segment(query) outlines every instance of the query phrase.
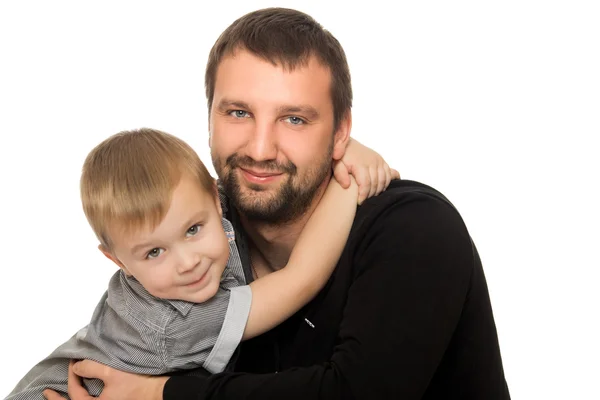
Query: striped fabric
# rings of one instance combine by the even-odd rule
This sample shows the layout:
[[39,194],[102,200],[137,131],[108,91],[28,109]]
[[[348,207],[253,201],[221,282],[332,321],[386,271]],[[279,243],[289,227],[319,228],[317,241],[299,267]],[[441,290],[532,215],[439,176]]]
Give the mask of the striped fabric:
[[[70,359],[91,359],[121,370],[140,374],[159,375],[175,371],[203,367],[212,374],[224,370],[241,340],[251,305],[251,291],[245,280],[232,225],[228,220],[222,219],[223,227],[229,240],[230,256],[221,281],[221,288],[214,297],[203,303],[198,304],[175,300],[163,300],[150,295],[136,280],[119,271],[110,280],[109,287],[97,306],[90,323],[28,372],[7,398],[7,400],[43,400],[42,390],[50,388],[66,394],[68,365]],[[100,380],[85,380],[85,384],[92,395],[99,395],[103,386]]]

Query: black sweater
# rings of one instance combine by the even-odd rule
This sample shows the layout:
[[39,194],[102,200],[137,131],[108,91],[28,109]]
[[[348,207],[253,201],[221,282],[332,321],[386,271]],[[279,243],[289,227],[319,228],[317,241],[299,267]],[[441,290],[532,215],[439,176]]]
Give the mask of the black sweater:
[[328,284],[313,301],[284,323],[267,333],[242,344],[235,371],[203,377],[178,376],[169,378],[164,390],[164,399],[405,399],[468,399],[489,400],[510,398],[504,375],[497,336],[485,278],[477,251],[458,212],[440,193],[415,181],[394,181],[385,192],[366,201],[358,210],[346,247]]

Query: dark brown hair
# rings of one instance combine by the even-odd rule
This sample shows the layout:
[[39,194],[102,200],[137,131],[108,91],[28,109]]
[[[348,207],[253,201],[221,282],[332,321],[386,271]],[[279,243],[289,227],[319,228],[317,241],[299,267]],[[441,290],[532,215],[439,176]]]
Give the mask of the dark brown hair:
[[352,92],[349,68],[343,48],[335,37],[310,16],[299,11],[283,8],[266,8],[249,13],[234,21],[218,38],[210,52],[205,75],[205,85],[209,114],[213,100],[217,69],[222,59],[240,49],[246,50],[257,56],[291,71],[297,67],[307,65],[310,58],[314,56],[325,66],[329,68],[332,78],[330,90],[334,113],[334,125],[337,129],[339,123],[352,105]]

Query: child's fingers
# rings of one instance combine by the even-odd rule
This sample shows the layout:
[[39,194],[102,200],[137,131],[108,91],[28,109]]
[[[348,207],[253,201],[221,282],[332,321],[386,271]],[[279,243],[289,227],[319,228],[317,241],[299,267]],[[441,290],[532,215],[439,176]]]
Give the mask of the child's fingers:
[[392,179],[392,174],[391,169],[387,163],[385,163],[386,184],[385,187],[387,188],[389,185]]
[[378,174],[377,187],[376,195],[377,195],[383,192],[389,183],[387,177],[385,165],[383,165],[383,166],[377,169]]
[[377,194],[379,177],[378,168],[374,167],[369,167],[370,183],[370,187],[368,197],[371,197]]
[[371,185],[371,178],[368,170],[363,168],[359,168],[352,171],[352,173],[358,185],[358,204],[360,205],[368,196],[370,191]]
[[348,169],[345,164],[341,161],[335,161],[333,165],[333,172],[335,180],[337,181],[342,188],[347,189],[350,185],[350,175]]

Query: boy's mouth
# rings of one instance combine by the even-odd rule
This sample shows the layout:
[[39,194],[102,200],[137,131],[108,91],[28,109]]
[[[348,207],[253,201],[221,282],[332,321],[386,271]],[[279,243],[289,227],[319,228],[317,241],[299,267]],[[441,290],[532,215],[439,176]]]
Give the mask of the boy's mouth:
[[208,277],[211,266],[209,266],[200,276],[200,277],[182,285],[187,287],[201,285],[203,286],[205,284]]

